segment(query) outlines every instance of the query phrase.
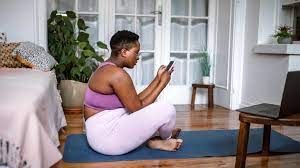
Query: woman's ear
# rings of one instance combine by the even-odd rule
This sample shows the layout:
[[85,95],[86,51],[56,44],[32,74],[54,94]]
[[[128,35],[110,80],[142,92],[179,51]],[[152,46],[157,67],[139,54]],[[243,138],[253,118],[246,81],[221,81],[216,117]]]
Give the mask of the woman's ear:
[[127,57],[127,52],[126,54],[127,50],[124,48],[120,50],[120,55],[123,57]]

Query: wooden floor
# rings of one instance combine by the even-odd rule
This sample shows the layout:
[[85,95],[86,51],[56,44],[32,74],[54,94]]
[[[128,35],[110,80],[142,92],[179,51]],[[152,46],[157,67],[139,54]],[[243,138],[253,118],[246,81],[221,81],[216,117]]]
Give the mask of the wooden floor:
[[[189,105],[176,105],[177,115],[177,127],[181,128],[184,130],[204,130],[227,129],[239,129],[238,113],[233,111],[228,110],[221,107],[216,107],[210,110],[207,110],[206,106],[196,106],[196,111],[191,111]],[[234,167],[235,157],[203,157],[205,158],[187,159],[157,160],[135,161],[108,162],[96,163],[66,163],[62,161],[56,164],[56,167],[77,168],[103,167],[108,168],[114,167],[118,168],[123,167],[129,168],[138,167],[160,167],[165,168],[176,167],[193,168],[191,167],[200,168],[198,167],[210,168],[214,167],[221,168],[229,167],[230,168]],[[300,167],[300,154],[287,154],[283,155],[264,157],[256,155],[247,156],[246,167],[251,168],[265,168],[269,167],[275,168],[279,168],[283,167],[288,168],[293,168]],[[83,128],[82,125],[82,116],[79,114],[66,114],[68,124],[66,133],[61,134],[60,139],[61,145],[60,150],[63,151],[63,147],[66,139],[66,135],[76,133],[82,133]],[[300,141],[300,127],[277,126],[272,128],[290,137]],[[251,127],[262,127],[259,125],[251,124]]]

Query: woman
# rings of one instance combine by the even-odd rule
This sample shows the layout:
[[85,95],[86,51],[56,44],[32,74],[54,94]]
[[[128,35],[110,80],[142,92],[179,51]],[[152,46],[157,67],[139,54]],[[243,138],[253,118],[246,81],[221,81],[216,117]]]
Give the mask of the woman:
[[91,77],[88,84],[85,95],[84,111],[87,139],[90,146],[97,152],[108,155],[121,155],[133,150],[148,140],[147,144],[150,148],[171,151],[176,151],[182,143],[182,139],[176,139],[181,129],[175,129],[176,112],[174,106],[162,103],[154,102],[163,89],[164,89],[170,80],[170,76],[173,70],[167,72],[165,66],[160,67],[155,78],[146,89],[139,94],[136,93],[132,80],[123,67],[132,68],[136,65],[139,55],[140,45],[138,41],[139,36],[132,32],[124,30],[116,33],[111,37],[110,46],[112,51],[110,58],[100,65]]

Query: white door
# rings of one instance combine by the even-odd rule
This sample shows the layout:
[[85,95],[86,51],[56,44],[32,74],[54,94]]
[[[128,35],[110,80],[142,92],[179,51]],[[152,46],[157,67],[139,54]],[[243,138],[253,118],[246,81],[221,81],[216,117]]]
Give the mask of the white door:
[[222,0],[218,2],[217,6],[218,12],[216,22],[217,27],[216,30],[216,43],[215,48],[216,46],[215,61],[215,86],[216,84],[215,93],[215,104],[228,108],[230,108],[231,92],[231,75],[232,49],[231,51],[232,45],[232,14],[233,8],[232,0]]
[[[166,88],[165,93],[165,100],[177,104],[189,104],[191,99],[191,87],[192,83],[202,83],[202,78],[200,60],[199,54],[201,51],[208,50],[211,55],[211,60],[213,57],[213,46],[214,26],[213,21],[215,1],[213,0],[169,0],[170,4],[166,4],[167,8],[166,32],[170,35],[166,39],[165,43],[170,45],[165,45],[169,50],[165,51],[165,55],[169,55],[171,60],[175,60],[175,70],[170,83],[169,87]],[[206,93],[201,90],[196,97],[196,104],[202,103],[206,103],[207,99]]]
[[134,69],[126,69],[132,78],[138,92],[147,86],[152,80],[156,74],[156,71],[161,63],[159,59],[160,57],[160,45],[157,45],[160,43],[161,33],[160,29],[161,25],[161,5],[158,0],[115,0],[110,2],[111,9],[109,26],[110,36],[119,30],[128,30],[137,33],[140,37],[139,42],[140,40],[141,48],[140,53],[141,53],[139,61]]
[[[208,28],[210,23],[209,16],[214,14],[214,8],[209,8],[210,5],[214,6],[215,1],[201,0],[115,0],[110,2],[111,12],[108,16],[111,16],[109,28],[111,36],[116,31],[125,29],[133,31],[140,35],[141,51],[141,57],[136,67],[132,70],[127,69],[132,78],[137,90],[140,91],[148,85],[156,74],[157,70],[161,64],[166,64],[171,60],[175,60],[175,69],[169,86],[164,91],[159,98],[175,104],[190,104],[191,95],[191,84],[201,82],[200,59],[199,52],[207,48],[212,51],[213,42],[212,38],[214,33],[213,28],[209,32]],[[200,103],[200,100],[205,104],[206,96],[202,95],[203,99],[198,100],[196,103]]]

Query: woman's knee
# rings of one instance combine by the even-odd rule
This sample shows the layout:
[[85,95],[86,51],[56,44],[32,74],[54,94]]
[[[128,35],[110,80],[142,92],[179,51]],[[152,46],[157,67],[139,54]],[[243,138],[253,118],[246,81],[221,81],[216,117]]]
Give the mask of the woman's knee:
[[156,102],[156,104],[157,112],[163,115],[164,115],[169,118],[172,117],[176,116],[176,110],[174,106],[174,105],[168,103]]

